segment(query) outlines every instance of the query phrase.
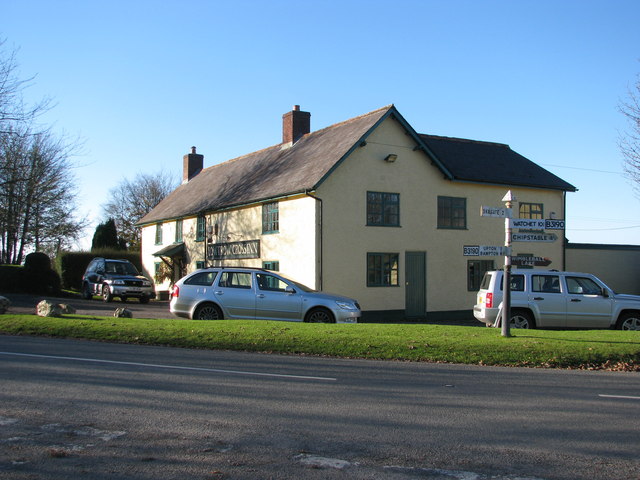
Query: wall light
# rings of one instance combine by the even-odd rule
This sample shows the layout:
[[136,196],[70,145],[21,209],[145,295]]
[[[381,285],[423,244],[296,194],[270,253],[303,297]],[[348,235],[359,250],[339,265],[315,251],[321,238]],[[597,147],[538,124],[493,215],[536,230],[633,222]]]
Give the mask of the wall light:
[[393,154],[393,153],[387,155],[384,160],[387,162],[391,163],[395,162],[398,156],[397,154]]

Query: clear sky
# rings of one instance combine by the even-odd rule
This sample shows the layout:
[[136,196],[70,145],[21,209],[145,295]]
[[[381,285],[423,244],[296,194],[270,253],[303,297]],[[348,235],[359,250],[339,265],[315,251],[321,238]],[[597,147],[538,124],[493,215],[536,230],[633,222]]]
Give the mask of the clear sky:
[[7,39],[5,47],[17,47],[21,77],[37,76],[26,94],[27,101],[51,96],[57,105],[42,119],[67,135],[84,139],[83,154],[74,159],[81,192],[80,209],[94,222],[87,234],[90,240],[111,188],[139,173],[171,172],[180,178],[182,157],[194,145],[205,157],[205,167],[281,142],[281,116],[297,104],[311,113],[311,129],[316,130],[392,103],[419,133],[501,142],[579,188],[579,192],[567,194],[567,237],[574,243],[640,244],[640,201],[622,174],[622,159],[616,140],[627,124],[617,108],[640,73],[640,1],[636,0],[229,0],[142,0],[0,0],[0,37]]

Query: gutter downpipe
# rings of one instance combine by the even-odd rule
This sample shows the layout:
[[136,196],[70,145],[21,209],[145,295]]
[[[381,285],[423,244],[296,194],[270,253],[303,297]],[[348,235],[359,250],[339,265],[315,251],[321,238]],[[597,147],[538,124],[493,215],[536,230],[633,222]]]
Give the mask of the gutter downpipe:
[[319,265],[319,270],[317,278],[319,284],[317,290],[322,290],[323,286],[323,200],[317,197],[305,190],[304,193],[307,196],[315,200],[319,206],[319,237],[320,235],[319,244],[319,254],[320,258]]

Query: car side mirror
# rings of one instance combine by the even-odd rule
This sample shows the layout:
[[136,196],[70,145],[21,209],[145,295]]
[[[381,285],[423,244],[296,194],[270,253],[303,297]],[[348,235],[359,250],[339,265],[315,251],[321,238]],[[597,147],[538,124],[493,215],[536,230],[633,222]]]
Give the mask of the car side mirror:
[[285,289],[285,293],[292,294],[296,293],[296,291],[292,286],[288,285]]

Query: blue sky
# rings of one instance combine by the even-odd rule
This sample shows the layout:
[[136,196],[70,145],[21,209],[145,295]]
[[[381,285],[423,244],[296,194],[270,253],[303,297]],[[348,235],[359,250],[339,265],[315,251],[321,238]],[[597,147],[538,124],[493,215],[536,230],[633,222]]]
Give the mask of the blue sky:
[[312,131],[393,103],[417,132],[504,143],[580,189],[567,195],[567,237],[574,243],[640,244],[640,201],[622,174],[622,158],[616,140],[627,124],[617,108],[640,72],[640,3],[636,0],[537,0],[533,1],[461,0],[332,0],[140,1],[0,0],[0,37],[7,40],[5,47],[17,47],[21,77],[37,76],[25,95],[28,101],[51,96],[57,105],[42,119],[61,133],[85,139],[82,155],[75,158],[81,209],[94,223],[86,235],[91,238],[111,188],[138,173],[154,173],[164,170],[180,176],[182,159],[193,144],[205,157],[205,167],[281,142],[281,116],[296,104],[311,112]]

